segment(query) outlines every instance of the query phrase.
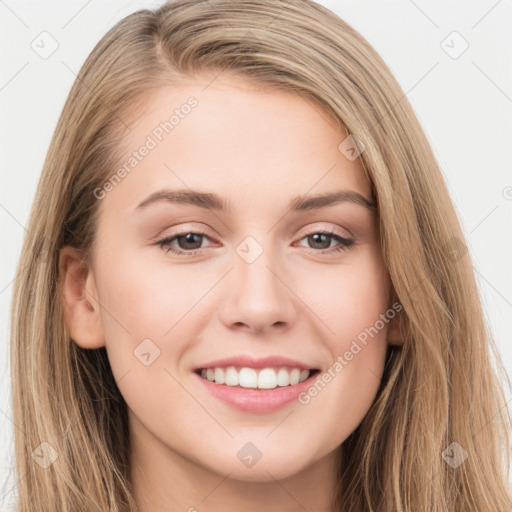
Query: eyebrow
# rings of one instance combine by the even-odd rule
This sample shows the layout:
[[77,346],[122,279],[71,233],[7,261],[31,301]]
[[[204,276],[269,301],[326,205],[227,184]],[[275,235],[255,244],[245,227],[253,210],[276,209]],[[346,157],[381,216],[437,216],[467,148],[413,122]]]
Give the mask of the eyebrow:
[[[151,194],[145,199],[135,208],[134,213],[144,209],[150,205],[158,202],[162,202],[193,205],[202,208],[221,212],[230,213],[233,211],[232,204],[216,194],[187,189],[180,189],[176,190],[166,189],[162,189]],[[356,192],[351,190],[337,190],[337,191],[314,195],[295,196],[289,203],[289,209],[293,212],[297,212],[308,211],[345,202],[353,203],[364,207],[372,211],[376,210],[376,205],[375,201],[371,200]]]

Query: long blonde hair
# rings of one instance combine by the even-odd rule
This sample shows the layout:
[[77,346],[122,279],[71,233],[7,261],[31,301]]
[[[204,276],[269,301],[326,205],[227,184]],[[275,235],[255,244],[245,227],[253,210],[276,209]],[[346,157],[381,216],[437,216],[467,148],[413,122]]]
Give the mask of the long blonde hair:
[[[128,117],[155,88],[171,85],[202,72],[229,73],[313,99],[337,121],[341,129],[365,143],[360,156],[378,206],[383,254],[396,297],[403,306],[401,328],[404,345],[388,349],[386,368],[377,397],[360,425],[341,446],[336,502],[338,510],[388,512],[442,511],[509,512],[512,508],[511,493],[507,483],[510,452],[510,419],[502,386],[507,378],[484,317],[469,253],[465,250],[464,237],[435,157],[405,95],[381,58],[362,36],[332,12],[310,0],[217,0],[213,1],[178,0],[152,10],[140,10],[121,20],[101,39],[80,70],[58,122],[40,178],[19,263],[12,304],[11,362],[16,466],[18,482],[18,512],[137,511],[129,478],[129,440],[126,406],[111,372],[105,349],[82,350],[69,337],[59,293],[58,249],[69,244],[82,251],[88,261],[97,226],[98,202],[93,191],[107,180],[123,157],[121,138],[130,128]],[[447,462],[454,452],[468,456],[458,467]]]

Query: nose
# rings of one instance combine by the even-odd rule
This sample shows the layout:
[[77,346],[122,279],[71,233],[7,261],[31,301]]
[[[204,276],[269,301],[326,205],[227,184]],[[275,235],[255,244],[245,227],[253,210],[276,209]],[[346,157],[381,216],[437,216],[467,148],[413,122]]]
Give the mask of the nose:
[[264,333],[271,329],[285,330],[293,324],[297,314],[292,283],[289,283],[287,278],[289,274],[284,269],[284,265],[278,263],[276,258],[271,257],[271,250],[265,250],[256,260],[250,263],[241,258],[238,254],[234,254],[233,262],[234,268],[225,279],[223,296],[218,311],[220,319],[227,328],[249,332]]

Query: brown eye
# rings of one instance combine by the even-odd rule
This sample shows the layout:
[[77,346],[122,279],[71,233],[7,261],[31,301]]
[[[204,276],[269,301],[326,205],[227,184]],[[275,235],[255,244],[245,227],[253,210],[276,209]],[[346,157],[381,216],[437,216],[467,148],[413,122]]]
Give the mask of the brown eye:
[[[318,252],[331,253],[346,250],[356,242],[338,234],[334,234],[331,232],[318,231],[307,234],[302,240],[306,240],[308,244],[308,248],[314,253]],[[338,246],[330,247],[333,240],[338,242]]]
[[324,233],[315,233],[315,234],[307,236],[308,242],[317,246],[311,248],[321,249],[325,249],[329,248],[332,239],[333,239],[332,235],[328,235]]
[[204,235],[196,233],[188,233],[186,234],[175,237],[178,243],[178,246],[180,249],[189,250],[199,249],[202,244],[202,238]]
[[184,233],[179,233],[171,237],[168,237],[156,243],[160,246],[167,252],[171,252],[177,254],[190,255],[194,255],[198,250],[202,249],[202,242],[204,238],[209,239],[211,238],[204,233],[188,232],[182,232]]

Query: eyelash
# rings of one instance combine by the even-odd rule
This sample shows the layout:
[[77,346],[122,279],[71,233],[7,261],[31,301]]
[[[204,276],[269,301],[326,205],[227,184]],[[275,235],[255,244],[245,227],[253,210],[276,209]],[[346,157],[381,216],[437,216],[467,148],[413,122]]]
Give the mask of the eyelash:
[[[309,236],[316,234],[320,234],[327,235],[341,244],[340,246],[326,249],[315,249],[309,248],[309,253],[321,253],[328,254],[337,253],[348,250],[355,242],[354,240],[333,233],[333,232],[317,230],[313,230],[313,231],[306,233],[299,241]],[[169,244],[174,240],[188,234],[193,234],[206,237],[206,238],[211,239],[206,233],[199,231],[186,231],[176,234],[171,237],[167,237],[155,243],[167,253],[170,252],[179,255],[193,256],[203,249],[196,249],[188,251],[182,249],[178,250]]]

